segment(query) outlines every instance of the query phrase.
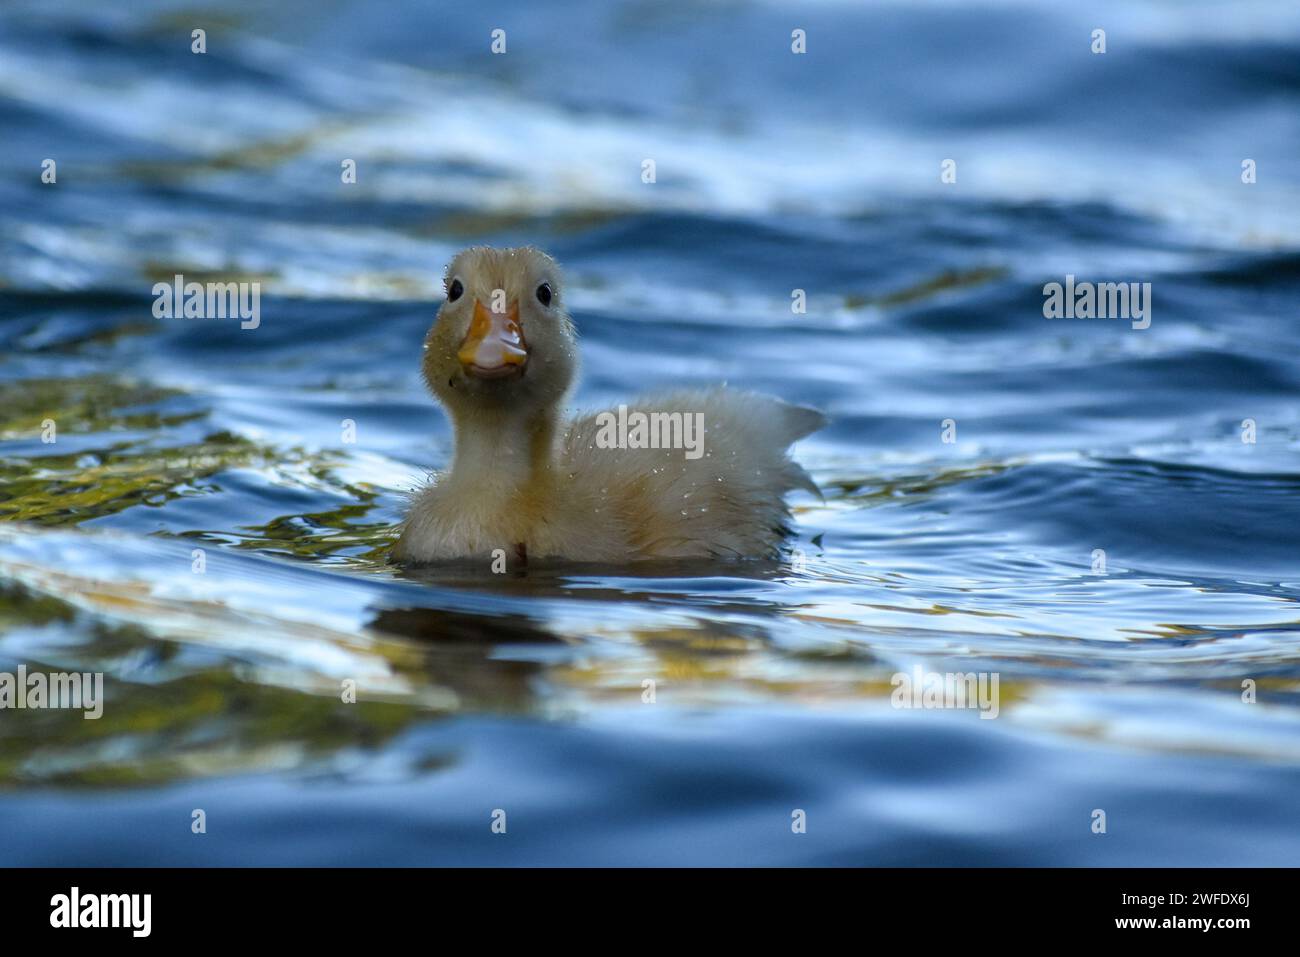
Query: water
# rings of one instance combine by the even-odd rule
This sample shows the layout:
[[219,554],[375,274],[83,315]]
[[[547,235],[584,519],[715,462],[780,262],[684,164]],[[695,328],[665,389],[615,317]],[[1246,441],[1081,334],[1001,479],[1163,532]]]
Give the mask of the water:
[[[534,4],[226,4],[220,17],[171,4],[8,3],[0,23],[0,669],[104,671],[107,702],[98,722],[71,711],[0,711],[0,845],[5,863],[1158,864],[1294,864],[1300,849],[1300,405],[1300,149],[1300,12],[1275,3],[1101,3],[1084,15],[1046,3],[591,3],[538,13]],[[448,460],[449,429],[418,382],[417,344],[434,314],[445,260],[470,242],[538,243],[566,264],[586,370],[575,404],[592,409],[659,387],[727,382],[825,408],[833,423],[796,449],[826,497],[796,496],[797,534],[782,562],[641,568],[541,567],[501,577],[470,566],[402,572],[384,560],[407,491]],[[263,282],[262,323],[154,319],[150,286],[175,275]],[[1152,325],[1042,318],[1043,284],[1065,277],[1153,283]],[[999,674],[1000,713],[892,709],[890,677],[914,668]],[[788,52],[793,27],[808,30],[808,54]],[[207,26],[208,53],[188,51],[193,27]],[[507,54],[487,52],[493,28],[507,29]],[[1106,54],[1089,52],[1093,28],[1107,29]],[[57,160],[57,184],[39,183],[44,158]],[[957,184],[938,181],[944,158],[957,160]],[[505,838],[489,830],[495,808],[509,816]],[[193,809],[206,810],[208,834],[191,834]],[[1242,159],[1256,160],[1258,183],[1241,183]],[[807,314],[791,313],[793,289],[807,291]],[[641,183],[643,159],[655,158],[658,182]]]

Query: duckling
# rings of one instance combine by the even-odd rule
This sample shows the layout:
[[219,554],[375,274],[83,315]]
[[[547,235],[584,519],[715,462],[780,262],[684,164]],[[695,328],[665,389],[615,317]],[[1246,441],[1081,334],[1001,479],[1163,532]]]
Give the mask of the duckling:
[[423,345],[422,372],[428,387],[452,418],[455,448],[451,467],[414,495],[392,555],[403,563],[497,557],[500,548],[512,560],[546,559],[609,563],[654,559],[773,557],[790,529],[785,494],[799,487],[821,495],[807,473],[787,456],[788,445],[826,424],[822,413],[762,395],[719,387],[675,392],[642,400],[631,406],[565,421],[560,410],[574,386],[579,366],[575,327],[566,309],[561,269],[551,257],[534,247],[506,249],[472,246],[450,262],[444,280],[446,296]]

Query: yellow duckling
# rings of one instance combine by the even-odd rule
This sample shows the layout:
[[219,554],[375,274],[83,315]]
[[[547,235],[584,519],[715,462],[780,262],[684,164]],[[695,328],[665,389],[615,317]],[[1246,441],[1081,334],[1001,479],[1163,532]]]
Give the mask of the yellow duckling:
[[501,548],[511,561],[545,558],[612,563],[649,559],[772,557],[786,532],[790,515],[782,496],[798,486],[819,492],[802,468],[786,456],[787,446],[825,424],[822,413],[765,396],[722,388],[678,392],[641,400],[634,406],[563,421],[560,408],[576,381],[578,365],[575,328],[565,308],[561,273],[554,259],[534,248],[497,249],[476,246],[459,253],[447,268],[446,298],[424,343],[423,372],[427,385],[452,418],[455,437],[453,466],[414,496],[392,556],[402,562],[493,558]]

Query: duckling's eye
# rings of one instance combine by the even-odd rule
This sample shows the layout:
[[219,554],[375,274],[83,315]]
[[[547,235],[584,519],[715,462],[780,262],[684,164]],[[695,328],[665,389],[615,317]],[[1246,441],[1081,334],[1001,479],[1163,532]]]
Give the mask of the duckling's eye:
[[458,279],[453,279],[448,289],[447,296],[448,302],[454,302],[460,298],[464,291],[462,282]]
[[536,294],[538,301],[544,306],[549,306],[552,301],[552,290],[549,283],[543,283],[537,287]]

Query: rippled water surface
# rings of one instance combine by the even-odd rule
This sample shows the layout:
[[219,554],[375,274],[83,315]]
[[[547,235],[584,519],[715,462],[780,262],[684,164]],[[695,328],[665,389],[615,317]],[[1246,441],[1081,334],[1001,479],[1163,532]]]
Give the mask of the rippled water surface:
[[[1046,3],[589,3],[540,10],[534,3],[226,4],[222,13],[174,4],[9,3],[0,15],[0,671],[104,671],[107,702],[98,722],[73,711],[0,711],[0,851],[6,863],[1295,864],[1300,847],[1300,13],[1284,4],[1102,3],[1083,15]],[[400,571],[385,560],[407,492],[449,459],[450,431],[418,380],[418,345],[441,297],[441,266],[462,245],[537,243],[566,264],[585,366],[575,405],[590,409],[659,387],[727,382],[825,408],[833,424],[796,447],[826,497],[795,496],[797,532],[780,562],[612,568],[537,566],[501,577],[463,566]],[[151,286],[174,276],[262,282],[261,324],[153,318]],[[1152,283],[1152,324],[1043,318],[1043,284],[1065,277]],[[891,676],[915,668],[1000,675],[1000,714],[891,708]],[[790,54],[794,27],[808,30],[808,54]],[[194,27],[208,29],[208,53],[189,52]],[[493,28],[507,30],[507,54],[488,52]],[[1108,30],[1105,55],[1088,50],[1096,26]],[[208,834],[191,834],[192,809],[206,810]],[[507,835],[490,833],[493,809],[507,811]],[[57,160],[57,183],[40,183],[43,159]],[[945,158],[957,160],[957,183],[938,181]],[[357,161],[357,183],[340,183],[342,160]],[[791,290],[806,290],[807,313],[791,312]]]

